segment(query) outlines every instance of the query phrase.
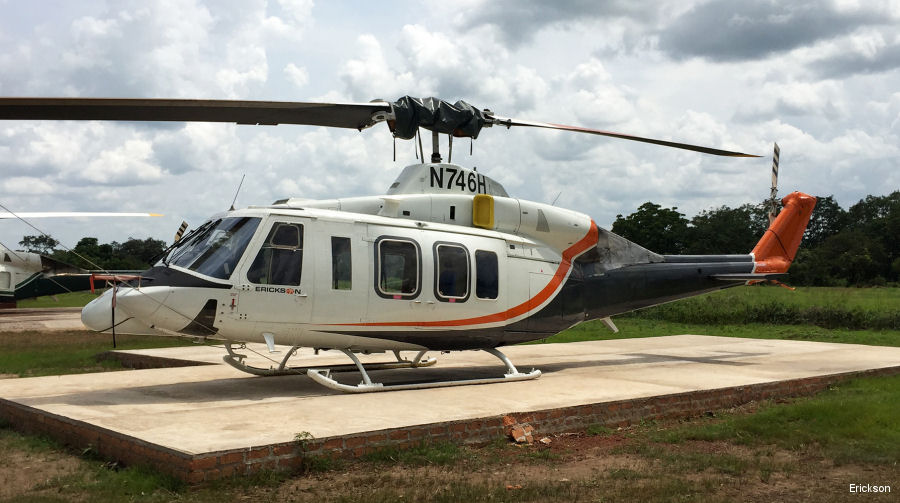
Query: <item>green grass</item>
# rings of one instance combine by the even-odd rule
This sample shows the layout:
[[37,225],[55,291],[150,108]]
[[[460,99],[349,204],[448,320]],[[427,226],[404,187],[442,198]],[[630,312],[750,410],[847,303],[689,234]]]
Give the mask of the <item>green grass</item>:
[[900,330],[865,330],[831,329],[808,325],[780,325],[756,323],[752,324],[733,324],[713,325],[691,324],[630,317],[614,318],[615,323],[620,330],[616,335],[598,321],[587,322],[546,339],[541,340],[534,343],[554,343],[596,340],[608,340],[690,334],[746,338],[795,340],[890,346],[900,346]]
[[[12,374],[23,377],[70,374],[123,369],[117,360],[106,360],[98,361],[97,356],[112,349],[112,335],[86,331],[62,332],[46,332],[30,331],[17,333],[0,333],[0,374]],[[117,335],[117,349],[140,349],[192,345],[192,340],[186,338],[126,335]]]
[[615,317],[614,321],[620,332],[615,334],[599,321],[584,323],[537,343],[550,343],[649,337],[683,334],[695,334],[734,337],[815,341],[890,346],[900,346],[900,288],[805,288],[794,291],[776,287],[753,286],[732,288]]
[[900,376],[859,379],[840,384],[814,397],[799,399],[790,404],[768,404],[754,414],[732,416],[720,421],[710,421],[659,433],[656,438],[670,443],[690,440],[727,441],[745,445],[758,446],[773,444],[785,449],[797,451],[808,448],[820,449],[837,463],[867,463],[896,465],[900,458]]
[[732,288],[639,311],[628,316],[640,318],[683,323],[712,324],[761,323],[772,324],[807,324],[827,328],[900,330],[900,288],[837,288],[805,287],[792,291],[781,287],[757,285],[757,286]]
[[43,308],[66,307],[83,307],[92,300],[98,297],[103,291],[97,289],[97,293],[93,294],[88,291],[84,292],[74,292],[61,294],[54,296],[45,296],[34,298],[21,300],[17,302],[17,308]]
[[383,463],[399,463],[411,466],[446,465],[460,461],[466,457],[467,451],[458,444],[446,442],[438,443],[423,443],[407,449],[399,449],[395,447],[385,447],[363,455],[363,460],[370,462]]

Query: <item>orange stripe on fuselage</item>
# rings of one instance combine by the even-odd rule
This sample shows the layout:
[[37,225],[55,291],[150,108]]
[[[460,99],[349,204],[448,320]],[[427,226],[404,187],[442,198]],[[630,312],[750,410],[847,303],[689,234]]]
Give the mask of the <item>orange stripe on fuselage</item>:
[[547,285],[537,294],[524,302],[505,311],[488,315],[463,319],[435,321],[379,322],[339,324],[329,324],[329,326],[403,326],[426,327],[447,327],[473,325],[500,322],[525,314],[538,307],[550,298],[561,286],[571,268],[571,260],[583,253],[598,242],[599,232],[595,222],[591,220],[591,227],[585,236],[562,253],[562,259],[560,265]]

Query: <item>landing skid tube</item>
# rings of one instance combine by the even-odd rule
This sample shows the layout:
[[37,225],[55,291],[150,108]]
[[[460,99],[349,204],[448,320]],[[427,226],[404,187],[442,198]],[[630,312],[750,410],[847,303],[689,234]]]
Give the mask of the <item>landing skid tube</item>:
[[[277,367],[263,368],[249,365],[244,361],[248,355],[236,353],[229,342],[225,342],[225,347],[228,354],[222,357],[224,362],[241,371],[260,376],[306,375],[312,367],[292,367],[287,365],[288,360],[295,355],[300,346],[293,346],[286,354]],[[368,364],[369,368],[373,370],[408,368],[417,368],[431,366],[438,361],[434,358],[422,359],[426,351],[420,351],[412,361],[401,358],[399,351],[393,351],[397,360],[393,362],[383,362]],[[359,370],[357,365],[351,364],[331,366],[332,372],[343,372]],[[352,358],[358,363],[358,359],[350,352]],[[243,343],[240,348],[245,350],[246,346]]]
[[[355,386],[340,383],[331,377],[332,372],[336,372],[335,367],[327,369],[312,368],[307,371],[307,375],[316,382],[331,389],[344,392],[355,393],[400,390],[423,389],[468,385],[520,381],[534,379],[541,375],[541,371],[534,369],[527,373],[519,372],[506,355],[494,348],[483,349],[500,359],[506,366],[507,373],[502,377],[490,378],[457,380],[453,381],[440,381],[425,383],[386,385],[382,383],[373,383],[367,372],[355,354],[348,350],[341,350],[352,359],[356,368],[362,375],[363,382]],[[367,365],[370,370],[377,370],[371,365]]]

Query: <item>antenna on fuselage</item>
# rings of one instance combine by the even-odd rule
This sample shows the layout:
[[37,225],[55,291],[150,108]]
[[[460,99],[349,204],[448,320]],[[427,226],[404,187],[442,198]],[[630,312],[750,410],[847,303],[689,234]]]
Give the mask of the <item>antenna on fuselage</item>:
[[246,174],[243,174],[241,180],[237,189],[230,207],[229,211],[233,211],[235,210],[235,206],[234,205],[238,196],[240,190]]

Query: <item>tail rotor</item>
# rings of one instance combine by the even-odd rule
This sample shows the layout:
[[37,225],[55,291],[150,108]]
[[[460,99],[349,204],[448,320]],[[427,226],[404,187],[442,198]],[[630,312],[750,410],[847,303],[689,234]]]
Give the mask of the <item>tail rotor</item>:
[[774,148],[772,171],[772,182],[770,194],[770,210],[768,215],[769,219],[769,225],[771,226],[777,215],[777,184],[779,165],[780,149],[776,142]]

